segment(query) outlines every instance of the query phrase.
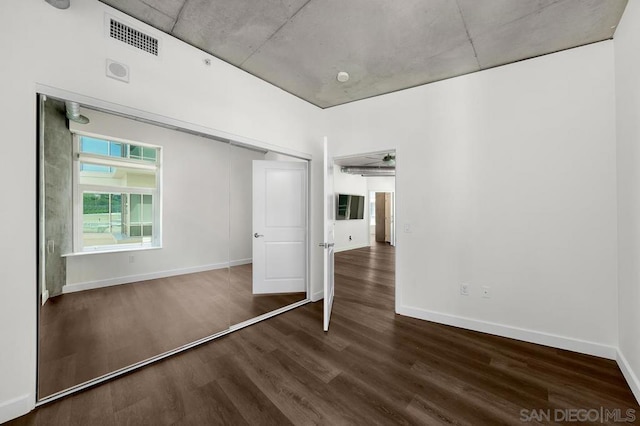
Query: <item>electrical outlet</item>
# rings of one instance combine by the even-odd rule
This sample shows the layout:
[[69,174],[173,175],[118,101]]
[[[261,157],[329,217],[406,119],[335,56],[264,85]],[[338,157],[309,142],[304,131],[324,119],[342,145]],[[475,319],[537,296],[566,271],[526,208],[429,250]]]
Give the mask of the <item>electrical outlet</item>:
[[413,232],[411,230],[411,225],[409,223],[405,223],[404,226],[404,231],[405,233],[409,233]]
[[488,286],[482,286],[482,297],[485,298],[490,298],[491,296],[491,288]]
[[134,255],[129,255],[128,260],[129,258],[129,262],[130,264],[135,263],[135,259]]
[[460,285],[460,294],[466,296],[470,295],[469,294],[469,284],[464,283]]
[[352,241],[352,237],[350,234],[349,239],[349,241]]

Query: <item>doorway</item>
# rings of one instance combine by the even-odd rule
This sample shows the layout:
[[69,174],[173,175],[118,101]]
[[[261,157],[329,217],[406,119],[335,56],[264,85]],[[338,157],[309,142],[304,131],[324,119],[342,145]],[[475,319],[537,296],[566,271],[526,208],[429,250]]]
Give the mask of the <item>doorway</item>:
[[369,236],[370,246],[385,243],[395,247],[395,201],[394,192],[383,192],[369,191],[370,208],[369,223]]
[[[395,258],[396,236],[395,228],[396,216],[396,193],[395,189],[396,155],[395,150],[385,151],[333,158],[333,174],[332,197],[326,198],[334,201],[335,224],[334,228],[335,252],[335,266],[333,273],[335,284],[335,312],[351,309],[352,305],[341,305],[345,302],[353,303],[354,289],[361,298],[368,293],[381,304],[383,297],[388,304],[389,310],[395,310]],[[360,213],[360,201],[357,204],[356,214],[352,214],[354,200],[363,199],[364,212]],[[340,201],[352,200],[346,203],[349,214],[343,213],[345,203]],[[385,295],[376,292],[382,289]]]

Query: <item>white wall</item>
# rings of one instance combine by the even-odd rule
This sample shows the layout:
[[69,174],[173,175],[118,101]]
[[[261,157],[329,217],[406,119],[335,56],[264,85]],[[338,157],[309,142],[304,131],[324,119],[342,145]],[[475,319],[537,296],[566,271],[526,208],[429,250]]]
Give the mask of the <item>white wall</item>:
[[[67,258],[67,291],[74,288],[96,287],[105,284],[133,282],[148,278],[193,272],[227,266],[230,261],[237,263],[251,258],[251,189],[252,159],[264,159],[264,154],[210,139],[100,112],[82,109],[81,113],[90,119],[90,123],[83,125],[72,123],[72,130],[113,138],[156,145],[162,147],[162,187],[161,194],[163,210],[162,237],[162,249],[155,250],[75,256]],[[135,262],[129,262],[132,255]]]
[[241,147],[231,146],[231,170],[230,183],[231,187],[230,198],[231,213],[230,220],[230,258],[233,265],[248,263],[252,258],[252,247],[253,243],[252,228],[253,211],[252,206],[252,181],[253,160],[265,160],[265,155],[261,152],[250,150]]
[[[360,195],[365,196],[365,206],[364,219],[342,220],[337,220],[334,228],[335,236],[335,250],[336,252],[369,246],[368,231],[369,201],[366,178],[359,175],[355,175],[341,172],[337,165],[334,169],[334,192],[337,194]],[[352,240],[348,240],[351,235]]]
[[375,192],[395,192],[395,177],[386,176],[384,177],[366,177],[367,185],[367,190]]
[[[397,310],[401,313],[614,358],[617,341],[617,283],[615,107],[613,42],[607,41],[326,110],[330,140],[336,157],[395,148],[399,160],[396,179],[397,267]],[[471,296],[460,296],[459,284],[469,283]],[[481,298],[481,286],[491,286],[492,298]],[[412,233],[403,233],[403,224],[410,224]]]
[[[0,232],[5,236],[0,243],[0,265],[3,292],[12,296],[0,300],[0,341],[3,348],[12,348],[0,352],[0,422],[30,410],[34,405],[36,350],[36,174],[36,82],[83,95],[228,133],[311,154],[316,159],[321,159],[323,115],[321,110],[229,65],[214,59],[211,66],[203,65],[204,53],[141,23],[134,24],[162,40],[162,57],[158,59],[104,36],[104,12],[108,11],[130,23],[132,19],[94,0],[74,1],[68,10],[57,10],[41,0],[5,0],[0,3],[0,16],[11,16],[0,29],[0,50],[3,54],[2,77],[0,81],[0,114],[3,132],[0,180],[14,183],[3,189],[3,198],[20,208],[3,208],[0,217]],[[321,184],[322,168],[312,164],[312,220],[311,241],[320,241],[322,233],[318,212],[322,201]],[[130,83],[126,84],[105,77],[106,57],[128,64],[131,72]],[[321,288],[321,250],[312,253],[312,294]]]
[[619,240],[618,244],[619,262],[619,346],[623,370],[637,398],[640,402],[640,216],[640,119],[640,82],[637,78],[640,74],[640,6],[637,2],[629,2],[615,36],[615,73],[617,103],[618,193],[618,220]]

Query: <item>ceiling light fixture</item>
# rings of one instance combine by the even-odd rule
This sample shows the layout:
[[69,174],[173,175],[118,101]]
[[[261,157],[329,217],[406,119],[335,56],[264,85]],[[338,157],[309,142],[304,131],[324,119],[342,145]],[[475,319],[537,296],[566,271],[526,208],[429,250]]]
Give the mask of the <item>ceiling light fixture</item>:
[[336,77],[339,82],[344,83],[348,81],[350,77],[348,73],[343,71],[339,71]]

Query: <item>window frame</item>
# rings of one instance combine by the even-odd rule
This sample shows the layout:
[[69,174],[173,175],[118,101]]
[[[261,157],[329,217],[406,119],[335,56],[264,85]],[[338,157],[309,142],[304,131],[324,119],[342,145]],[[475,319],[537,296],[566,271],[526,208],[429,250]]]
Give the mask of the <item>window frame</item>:
[[[162,248],[162,163],[163,147],[156,145],[86,132],[73,131],[73,136],[72,211],[73,254],[84,254],[156,249]],[[154,199],[152,206],[153,229],[151,241],[147,242],[114,244],[94,246],[84,246],[83,233],[83,194],[86,192],[121,194],[130,194],[151,195]],[[156,171],[156,184],[155,188],[113,186],[108,185],[80,184],[81,162],[97,165],[119,167],[136,168]],[[157,149],[155,162],[139,159],[123,157],[113,157],[81,152],[80,146],[82,137],[88,137],[118,143]]]

